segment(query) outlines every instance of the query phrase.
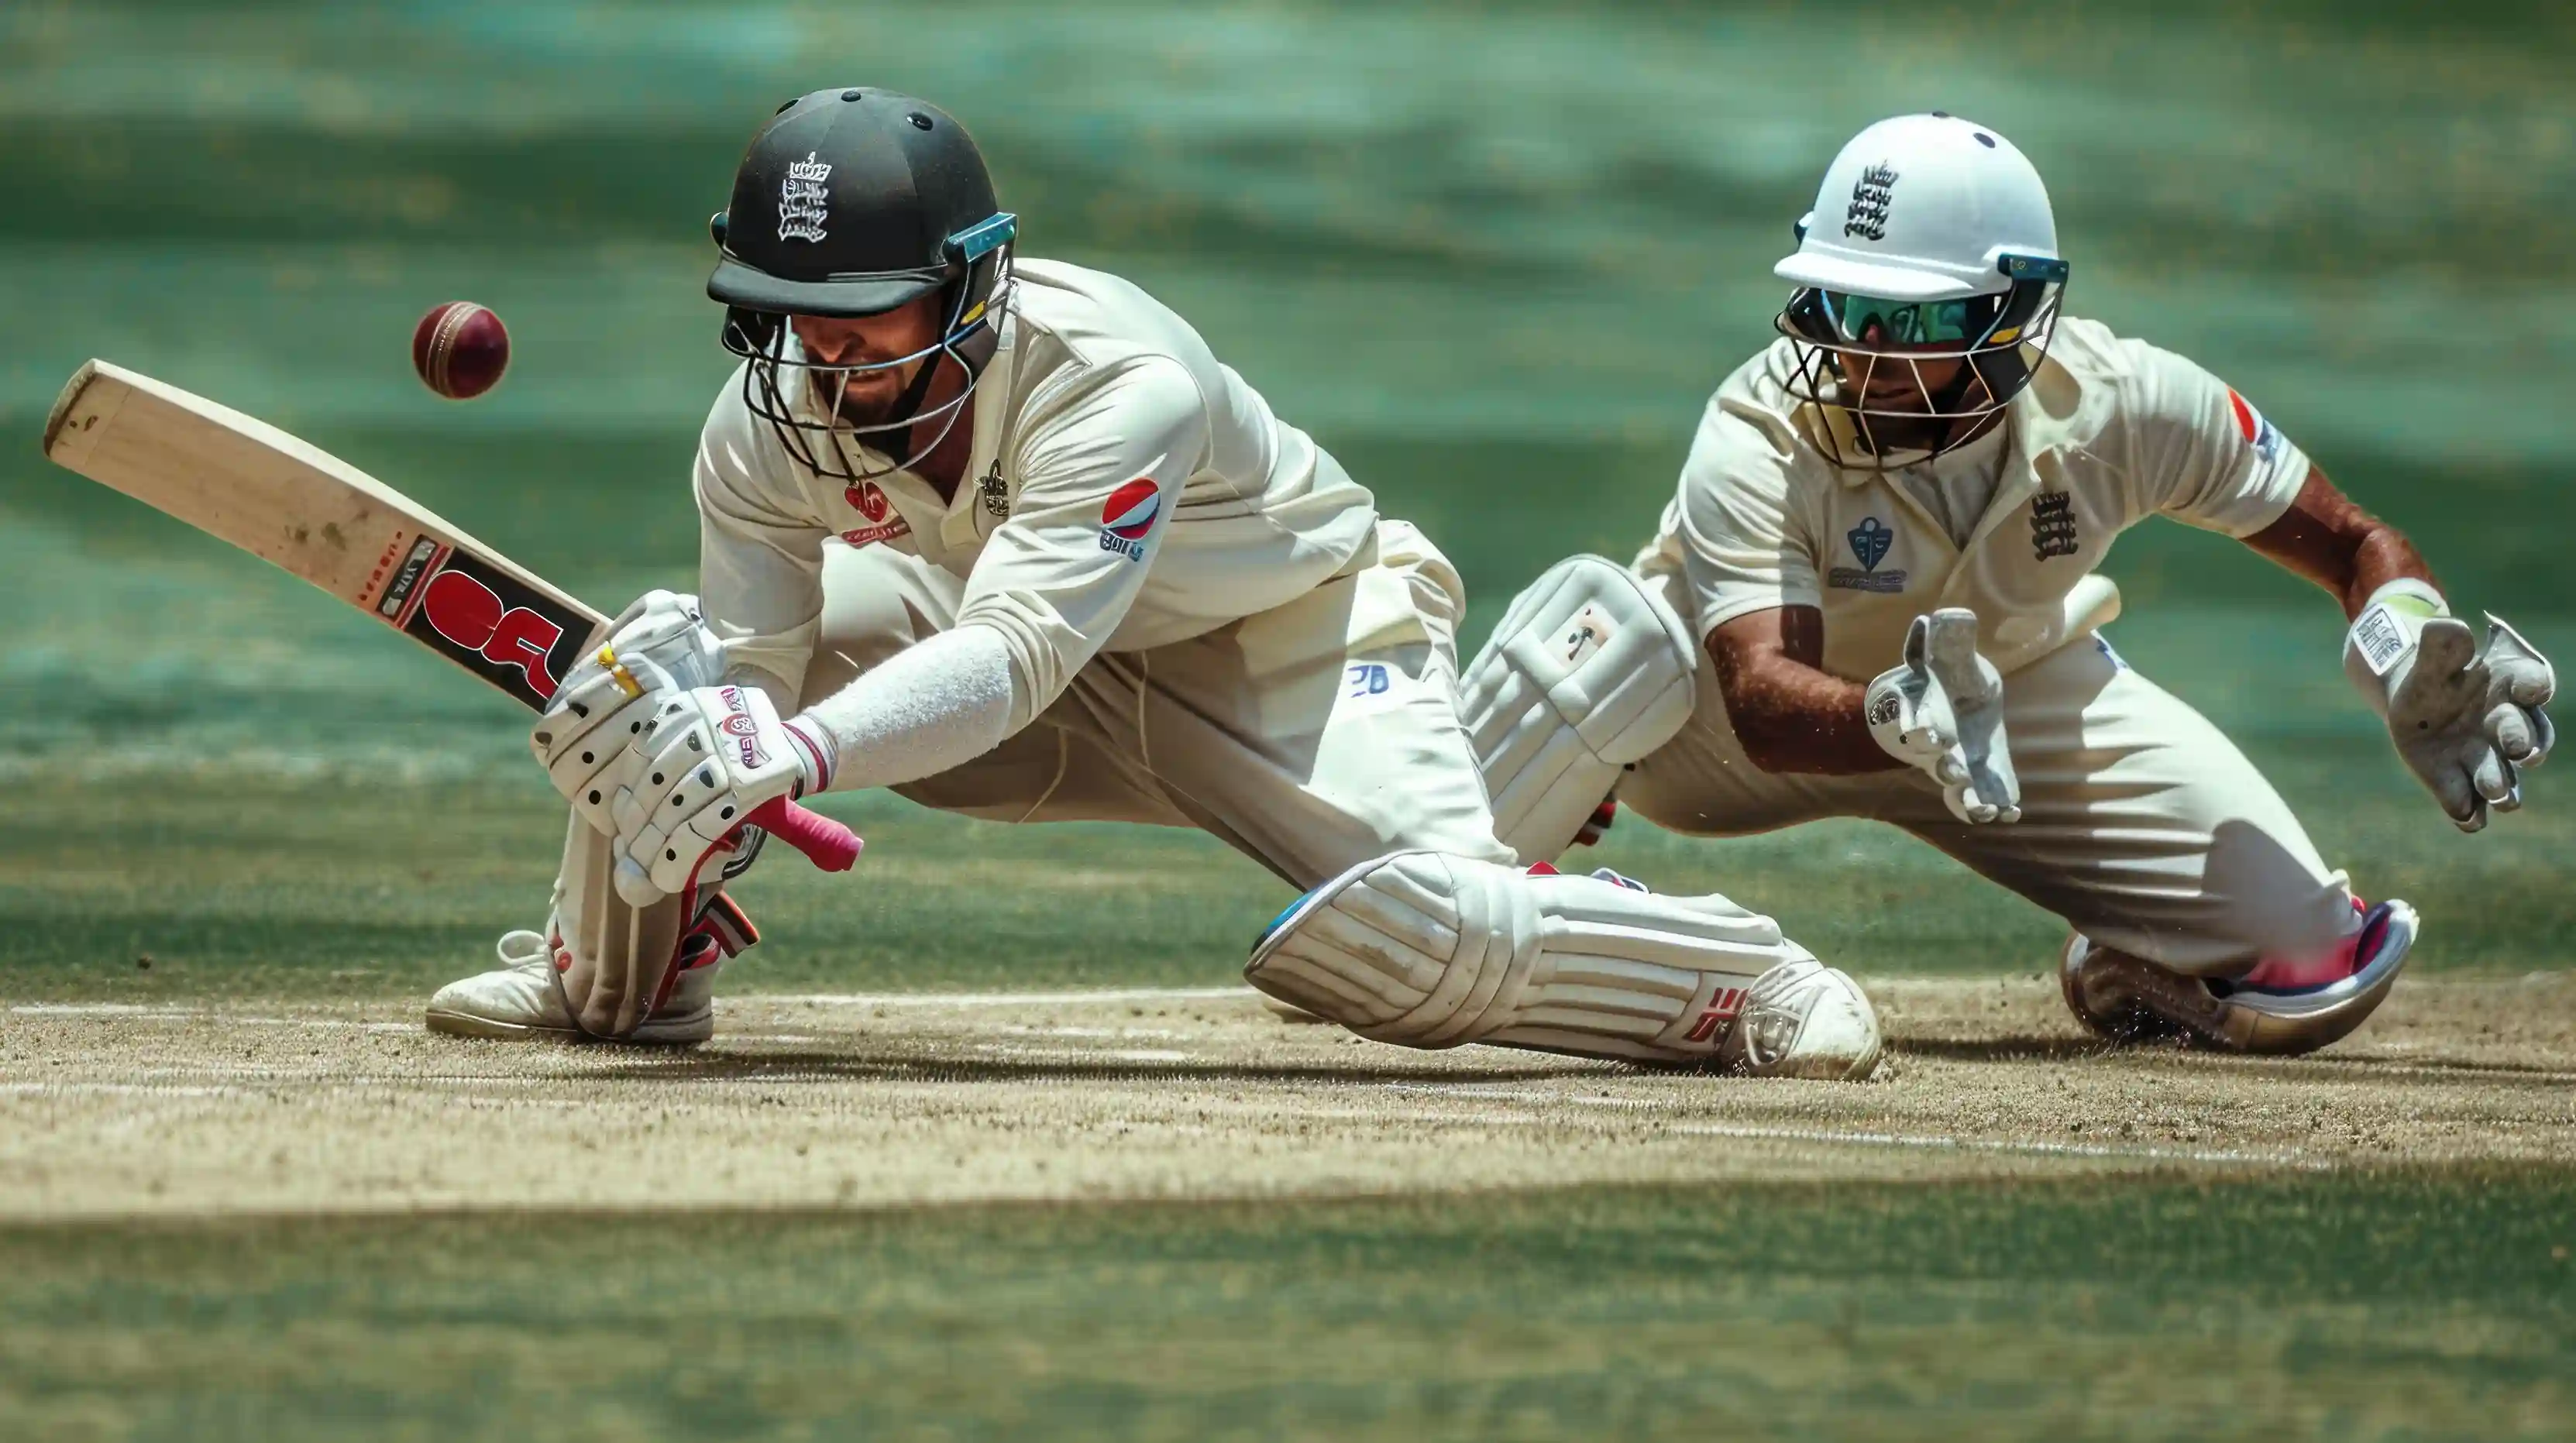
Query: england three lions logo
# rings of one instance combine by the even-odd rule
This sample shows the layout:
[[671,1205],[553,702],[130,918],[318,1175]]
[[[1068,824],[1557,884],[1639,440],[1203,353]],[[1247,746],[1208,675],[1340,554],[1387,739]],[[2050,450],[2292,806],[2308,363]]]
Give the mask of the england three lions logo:
[[2077,523],[2071,508],[2072,494],[2061,490],[2036,494],[2032,502],[2031,530],[2035,560],[2044,561],[2054,556],[2072,556],[2079,548]]
[[820,243],[827,235],[826,224],[829,220],[827,183],[834,166],[819,161],[816,152],[810,151],[804,161],[791,164],[780,190],[778,238]]
[[1873,241],[1883,240],[1898,173],[1884,161],[1864,171],[1853,187],[1842,232],[1846,238],[1857,236]]
[[1099,543],[1102,550],[1125,555],[1131,560],[1141,560],[1161,510],[1161,497],[1158,489],[1150,479],[1140,478],[1117,487],[1104,504]]

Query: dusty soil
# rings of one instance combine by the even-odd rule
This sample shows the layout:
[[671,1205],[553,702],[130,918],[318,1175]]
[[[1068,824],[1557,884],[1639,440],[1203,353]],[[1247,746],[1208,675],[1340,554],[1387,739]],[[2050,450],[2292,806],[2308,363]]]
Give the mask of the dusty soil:
[[1582,1182],[1770,1178],[1889,1179],[2521,1161],[2576,1165],[2576,974],[2509,980],[2411,980],[2363,1033],[2318,1058],[2287,1062],[2104,1048],[2080,1036],[2043,980],[1874,982],[1894,1048],[1877,1081],[1859,1086],[1675,1076],[1492,1049],[1413,1053],[1274,1018],[1247,991],[742,998],[720,1004],[718,1041],[693,1051],[476,1042],[427,1035],[408,1006],[136,1008],[28,1005],[0,1010],[0,1219],[577,1205],[607,1208],[894,1205],[962,1200],[1230,1196],[1447,1190]]

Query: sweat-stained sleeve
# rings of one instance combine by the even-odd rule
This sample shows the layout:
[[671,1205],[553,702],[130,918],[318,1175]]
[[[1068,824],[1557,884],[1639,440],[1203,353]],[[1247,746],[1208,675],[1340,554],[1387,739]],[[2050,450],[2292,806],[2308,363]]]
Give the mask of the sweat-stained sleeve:
[[1791,513],[1788,455],[1758,427],[1728,410],[1722,397],[1709,405],[1683,470],[1683,481],[1667,525],[1679,537],[1686,576],[1697,609],[1696,634],[1702,638],[1735,617],[1787,606],[1822,606],[1814,552]]
[[2120,342],[2126,362],[2125,426],[2128,442],[2127,470],[2139,494],[2134,498],[2139,514],[2163,513],[2195,526],[2241,538],[2270,526],[2294,503],[2310,469],[2309,459],[2242,396],[2187,358],[2134,340]]
[[1144,586],[1185,483],[1201,467],[1209,436],[1205,402],[1188,372],[1174,360],[1145,356],[1105,374],[1077,373],[1061,400],[1038,399],[1035,422],[1016,451],[1022,487],[1012,516],[990,535],[968,578],[956,625],[992,628],[1006,644],[1012,673],[1008,731],[1023,729],[1069,685],[1074,675],[1109,640]]
[[701,435],[694,468],[694,490],[701,526],[699,597],[710,626],[731,643],[729,669],[765,686],[782,708],[793,707],[818,636],[823,599],[823,543],[831,534],[809,503],[784,480],[794,473],[780,447],[753,420],[735,388],[729,386],[713,408]]

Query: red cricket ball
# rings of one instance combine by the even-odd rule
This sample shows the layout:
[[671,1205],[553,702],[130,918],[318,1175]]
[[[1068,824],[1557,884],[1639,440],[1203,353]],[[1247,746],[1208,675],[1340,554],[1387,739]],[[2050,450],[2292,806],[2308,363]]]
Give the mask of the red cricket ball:
[[488,309],[473,302],[451,301],[433,308],[417,324],[412,342],[412,355],[416,371],[432,391],[451,399],[471,399],[491,389],[501,378],[509,358],[509,337],[500,319]]

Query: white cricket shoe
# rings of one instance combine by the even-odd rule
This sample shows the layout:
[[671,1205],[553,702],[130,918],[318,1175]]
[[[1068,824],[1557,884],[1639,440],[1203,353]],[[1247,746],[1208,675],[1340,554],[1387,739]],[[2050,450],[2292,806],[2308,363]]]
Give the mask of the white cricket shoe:
[[[504,933],[496,948],[502,967],[454,981],[433,994],[424,1019],[430,1031],[473,1038],[578,1040],[584,1036],[566,1010],[544,934],[526,929]],[[713,1031],[712,994],[725,955],[709,944],[715,956],[680,972],[663,1007],[653,1012],[626,1041],[639,1044],[691,1045],[708,1041]]]
[[2316,958],[2267,958],[2238,980],[2187,975],[2091,941],[2079,933],[2071,935],[2060,960],[2060,987],[2071,1012],[2091,1031],[2117,1043],[2180,1039],[2221,1050],[2260,1055],[2298,1055],[2329,1045],[2356,1030],[2384,1000],[2402,970],[2418,932],[2417,915],[2408,903],[2393,899],[2361,911],[2361,925],[2352,938]]
[[1755,981],[1735,1022],[1721,1044],[1718,1056],[1723,1070],[1740,1075],[1838,1081],[1864,1081],[1874,1069],[1883,1046],[1878,1023],[1866,995],[1847,974],[1812,958],[1799,958],[1773,966]]

